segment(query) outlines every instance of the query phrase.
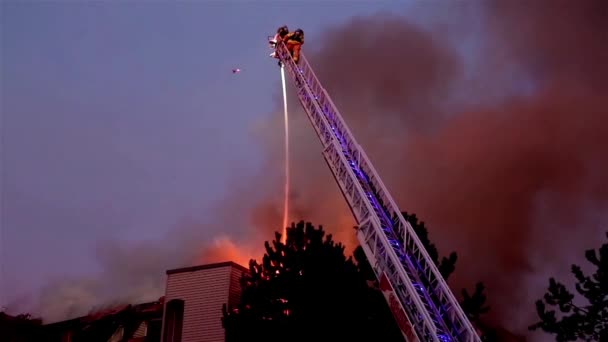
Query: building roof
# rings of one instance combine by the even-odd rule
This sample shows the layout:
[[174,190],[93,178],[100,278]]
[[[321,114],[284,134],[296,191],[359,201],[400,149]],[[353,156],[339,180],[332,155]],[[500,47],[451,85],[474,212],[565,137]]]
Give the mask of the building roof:
[[128,304],[120,305],[99,310],[92,311],[87,315],[56,322],[45,324],[46,327],[73,326],[78,326],[84,324],[88,324],[92,322],[101,320],[109,316],[114,316],[130,310],[138,315],[162,315],[164,296],[155,301],[137,304]]
[[193,266],[173,269],[165,271],[167,275],[172,274],[189,272],[193,272],[201,270],[217,268],[224,267],[233,267],[245,272],[249,271],[247,268],[234,262],[230,261],[214,263],[209,264]]
[[[123,329],[124,338],[132,338],[138,328],[143,322],[158,321],[162,319],[164,297],[161,297],[158,301],[133,305],[129,304],[92,312],[88,315],[64,321],[56,322],[44,325],[43,329],[45,336],[45,341],[62,341],[65,334],[70,334],[73,341],[91,341],[93,338],[101,340],[107,340],[120,329]],[[161,339],[154,337],[154,341]]]

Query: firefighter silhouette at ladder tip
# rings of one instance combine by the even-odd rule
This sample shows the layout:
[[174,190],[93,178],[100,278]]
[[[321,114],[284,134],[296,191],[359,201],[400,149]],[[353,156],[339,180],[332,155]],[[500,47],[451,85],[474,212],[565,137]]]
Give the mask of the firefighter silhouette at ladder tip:
[[[303,30],[298,28],[293,32],[289,32],[287,25],[285,25],[278,28],[276,35],[269,40],[271,48],[276,48],[280,42],[284,42],[287,48],[291,55],[294,62],[298,64],[300,55],[301,47],[304,43],[304,34]],[[280,58],[275,50],[270,56],[278,59]],[[281,60],[277,63],[281,66]]]

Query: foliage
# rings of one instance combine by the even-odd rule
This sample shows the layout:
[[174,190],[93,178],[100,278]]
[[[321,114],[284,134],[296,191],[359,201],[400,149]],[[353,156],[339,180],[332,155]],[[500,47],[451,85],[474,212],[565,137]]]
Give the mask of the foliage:
[[462,289],[463,301],[462,299],[461,305],[464,311],[472,322],[478,322],[483,314],[489,312],[490,308],[485,305],[486,301],[486,296],[484,292],[485,287],[482,282],[478,282],[475,287],[475,290],[471,296],[466,289]]
[[322,227],[316,228],[309,223],[300,222],[287,230],[286,244],[280,242],[281,235],[277,233],[272,244],[265,242],[266,252],[261,263],[251,260],[249,265],[250,273],[242,279],[243,292],[240,303],[232,308],[224,308],[223,324],[226,330],[227,342],[260,340],[271,341],[345,340],[376,339],[398,341],[401,337],[383,300],[382,294],[368,286],[363,273],[352,258],[346,258],[343,245],[334,242],[331,235],[326,235]]
[[[455,270],[457,258],[456,252],[451,252],[448,257],[443,257],[439,262],[439,253],[436,247],[430,240],[428,236],[428,230],[423,221],[419,221],[415,214],[409,214],[406,212],[402,212],[404,219],[409,222],[418,237],[441,274],[446,281]],[[491,310],[486,304],[485,286],[482,282],[478,282],[472,295],[465,289],[462,289],[463,299],[461,303],[464,312],[473,323],[478,323],[481,316]]]
[[428,231],[423,221],[419,221],[415,214],[409,214],[406,212],[402,212],[404,219],[409,222],[418,237],[441,274],[446,281],[454,271],[457,258],[456,252],[451,252],[448,257],[443,257],[439,262],[439,253],[435,245],[430,240],[428,236]]
[[[365,339],[393,341],[404,341],[400,331],[381,292],[373,270],[360,246],[353,253],[354,258],[345,258],[343,245],[335,243],[330,235],[326,236],[321,226],[317,230],[309,223],[301,222],[288,228],[286,243],[282,244],[280,234],[276,233],[274,241],[265,243],[266,252],[261,263],[251,260],[249,265],[250,273],[242,279],[242,297],[240,303],[231,308],[225,307],[223,321],[228,342],[261,339],[268,341],[283,340],[288,336],[290,340]],[[429,240],[427,227],[416,216],[403,212],[404,218],[408,220],[445,279],[454,272],[458,254],[454,252],[440,259],[438,250]],[[485,304],[484,284],[478,283],[472,294],[463,289],[463,310],[474,323],[490,309]],[[298,331],[297,336],[293,336],[293,331]]]
[[[572,341],[576,340],[595,341],[608,341],[608,242],[602,245],[597,252],[593,249],[586,251],[585,256],[587,261],[596,269],[592,275],[586,275],[580,266],[573,264],[570,269],[576,280],[575,288],[579,295],[578,299],[581,303],[584,299],[587,304],[575,304],[575,295],[563,284],[553,278],[549,278],[549,287],[543,298],[536,302],[536,308],[540,321],[530,326],[529,330],[536,330],[540,329],[551,334],[556,334],[556,341]],[[561,315],[556,313],[555,308],[559,309]],[[550,305],[554,310],[546,309]]]
[[42,320],[38,318],[34,318],[31,314],[21,314],[14,316],[9,315],[4,312],[0,312],[0,340],[8,342],[33,342],[42,340],[43,336],[41,326],[42,328]]

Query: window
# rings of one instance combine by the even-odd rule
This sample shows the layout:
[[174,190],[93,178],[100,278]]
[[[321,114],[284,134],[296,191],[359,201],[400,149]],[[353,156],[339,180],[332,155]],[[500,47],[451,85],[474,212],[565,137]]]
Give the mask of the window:
[[184,301],[179,299],[175,299],[168,302],[166,306],[166,313],[165,317],[166,321],[166,327],[164,335],[163,342],[181,342],[182,328],[183,323],[184,307]]

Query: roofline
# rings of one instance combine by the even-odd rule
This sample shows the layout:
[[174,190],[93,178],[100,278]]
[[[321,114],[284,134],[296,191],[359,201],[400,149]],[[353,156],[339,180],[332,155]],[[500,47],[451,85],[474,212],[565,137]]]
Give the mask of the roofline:
[[[44,320],[42,325],[46,327],[55,326],[65,325],[73,323],[80,323],[84,319],[99,312],[103,311],[103,309],[99,309],[97,310],[91,310],[88,314],[68,319],[58,321],[54,321],[50,323],[45,323]],[[144,306],[149,306],[162,304],[160,298],[163,298],[164,296],[159,298],[159,300],[153,301],[143,302],[135,304],[123,304],[129,306],[133,308],[140,308]],[[124,311],[124,307],[120,312]]]
[[167,270],[166,273],[168,275],[172,274],[189,272],[193,272],[201,270],[217,268],[224,267],[233,267],[245,272],[249,272],[249,269],[241,265],[231,261],[227,261],[225,262],[221,262],[195,266],[185,267]]

